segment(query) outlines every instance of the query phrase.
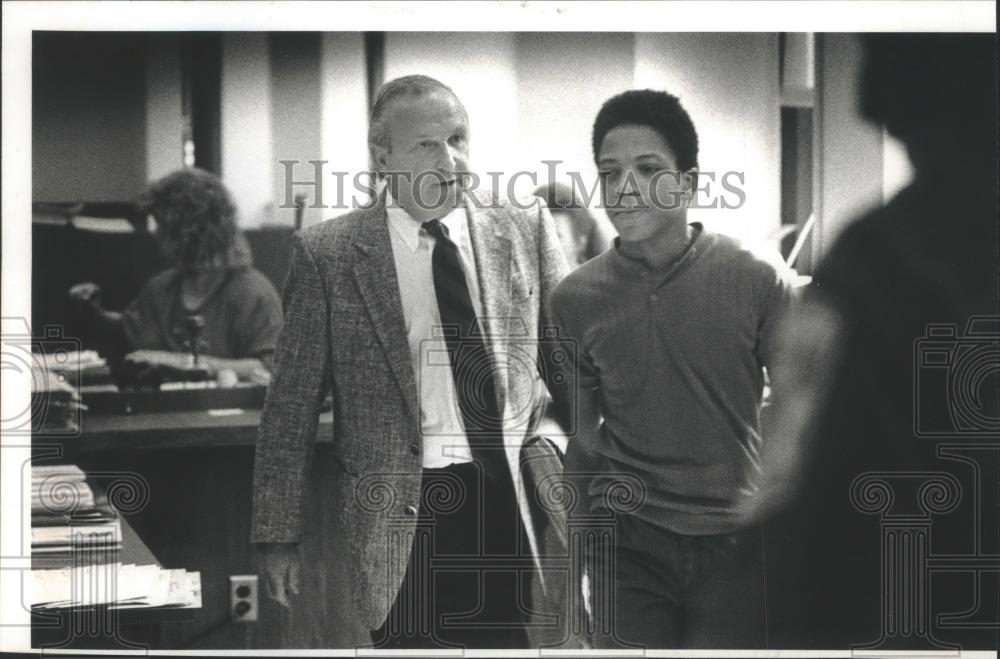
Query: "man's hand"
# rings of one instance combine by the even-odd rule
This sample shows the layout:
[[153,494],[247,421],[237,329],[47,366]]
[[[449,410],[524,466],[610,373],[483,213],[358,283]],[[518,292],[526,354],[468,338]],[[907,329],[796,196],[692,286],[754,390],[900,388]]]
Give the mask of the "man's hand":
[[257,545],[258,564],[263,573],[265,588],[268,595],[284,607],[289,608],[289,594],[299,595],[300,561],[298,550],[298,545],[291,543],[262,543]]
[[67,293],[70,300],[77,305],[97,310],[101,310],[101,299],[102,291],[99,285],[93,282],[83,282],[72,286]]

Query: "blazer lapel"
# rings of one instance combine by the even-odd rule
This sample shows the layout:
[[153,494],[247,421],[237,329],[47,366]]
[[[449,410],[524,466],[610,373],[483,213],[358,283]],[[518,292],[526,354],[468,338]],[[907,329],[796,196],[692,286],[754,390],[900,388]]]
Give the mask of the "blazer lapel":
[[466,198],[466,208],[469,218],[470,238],[477,265],[484,330],[493,355],[499,368],[495,369],[495,382],[499,409],[502,413],[505,404],[507,389],[504,340],[510,330],[508,318],[510,310],[511,244],[509,239],[500,233],[488,211],[477,208],[475,204]]
[[[495,381],[498,409],[504,416],[504,432],[513,429],[507,424],[506,405],[510,390],[512,371],[508,364],[512,338],[531,336],[522,318],[511,317],[511,277],[513,265],[513,247],[509,238],[501,233],[503,218],[495,215],[489,210],[479,209],[467,199],[466,207],[469,217],[470,237],[478,268],[484,324],[495,365]],[[506,455],[515,486],[515,495],[536,566],[540,568],[539,545],[520,467],[520,443],[524,438],[504,437],[505,441],[516,439],[518,446],[507,445]],[[544,575],[539,573],[544,588]]]
[[403,392],[407,406],[414,419],[420,419],[416,382],[411,360],[394,261],[386,219],[383,198],[361,222],[354,240],[355,247],[362,253],[354,267],[354,275],[374,326],[379,341],[386,353],[392,370]]

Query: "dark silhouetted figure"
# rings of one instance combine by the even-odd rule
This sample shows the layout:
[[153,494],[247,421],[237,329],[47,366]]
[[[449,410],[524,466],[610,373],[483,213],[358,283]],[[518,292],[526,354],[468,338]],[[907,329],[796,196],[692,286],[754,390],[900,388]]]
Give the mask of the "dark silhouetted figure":
[[[997,89],[995,35],[923,35],[862,36],[865,54],[860,112],[905,143],[915,169],[914,181],[888,203],[848,226],[819,267],[785,338],[784,360],[791,371],[776,399],[785,401],[774,446],[764,462],[772,494],[785,488],[786,505],[768,524],[769,645],[773,647],[931,650],[959,645],[964,649],[995,649],[998,644],[998,539],[997,507],[1000,442],[997,407],[1000,360],[998,324]],[[788,479],[798,481],[797,493],[789,498]]]

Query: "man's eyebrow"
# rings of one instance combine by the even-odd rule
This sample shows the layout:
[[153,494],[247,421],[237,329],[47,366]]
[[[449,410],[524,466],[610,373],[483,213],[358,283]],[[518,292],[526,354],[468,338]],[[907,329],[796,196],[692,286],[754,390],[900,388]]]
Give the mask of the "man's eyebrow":
[[[439,139],[436,133],[425,133],[418,133],[414,138],[414,142],[426,140],[437,140]],[[448,132],[450,135],[459,134],[464,135],[468,135],[468,129],[463,127],[457,127]]]
[[[635,157],[635,160],[648,159],[665,160],[664,156],[656,153],[649,153],[645,154],[641,154]],[[598,165],[607,164],[617,163],[619,161],[614,158],[603,158],[598,161]]]
[[430,140],[434,140],[433,136],[426,134],[417,134],[412,140],[411,144],[415,147],[421,143]]

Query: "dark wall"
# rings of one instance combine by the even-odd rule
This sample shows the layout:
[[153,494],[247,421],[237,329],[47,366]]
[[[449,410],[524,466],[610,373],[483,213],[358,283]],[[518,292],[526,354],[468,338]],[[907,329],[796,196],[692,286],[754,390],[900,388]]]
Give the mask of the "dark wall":
[[145,232],[109,234],[75,230],[72,226],[54,226],[34,224],[32,228],[32,328],[35,335],[40,335],[44,326],[54,324],[62,325],[67,336],[80,337],[80,327],[74,327],[76,319],[69,315],[66,293],[71,284],[93,280],[103,288],[103,306],[113,310],[122,310],[136,294],[147,279],[167,266],[152,236]]
[[[267,35],[271,65],[273,137],[274,161],[291,160],[298,162],[295,171],[306,172],[313,171],[308,161],[317,159],[322,113],[319,80],[321,76],[320,63],[320,34],[307,32],[278,32]],[[291,222],[294,211],[281,207],[293,201],[285,198],[284,180],[277,176],[275,183],[275,222]],[[298,188],[295,192],[306,192],[309,188]],[[274,166],[277,171],[281,171],[276,161]]]
[[106,201],[131,199],[141,192],[146,176],[145,40],[142,35],[126,33],[98,33],[35,32],[33,38],[32,65],[32,198],[36,201]]

